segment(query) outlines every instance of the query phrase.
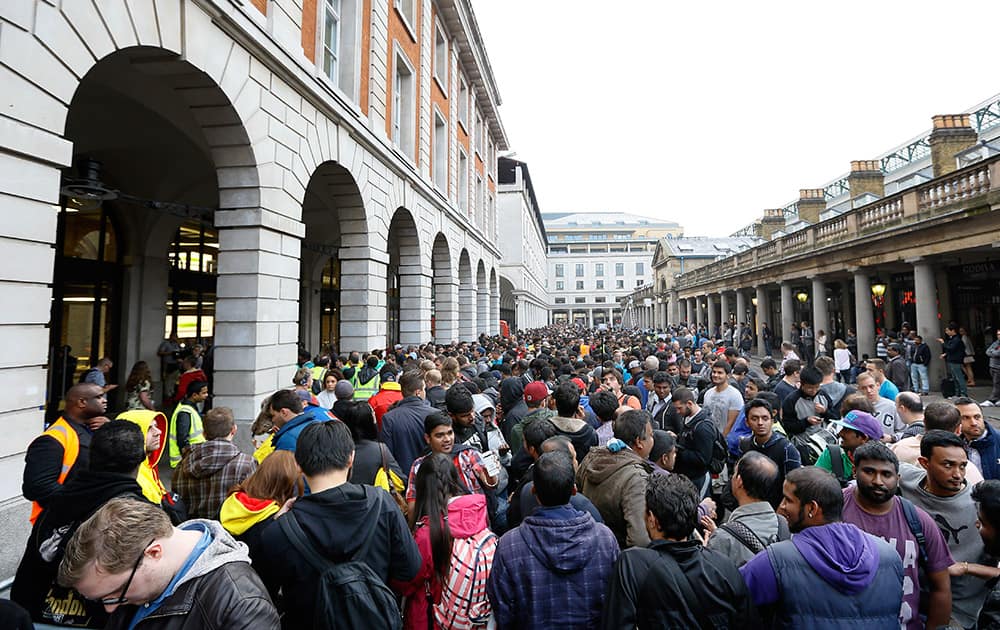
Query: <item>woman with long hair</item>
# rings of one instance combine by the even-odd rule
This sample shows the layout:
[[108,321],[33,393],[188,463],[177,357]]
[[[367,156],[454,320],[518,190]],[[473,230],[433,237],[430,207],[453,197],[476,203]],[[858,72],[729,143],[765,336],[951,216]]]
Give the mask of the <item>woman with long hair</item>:
[[341,412],[338,417],[349,429],[355,444],[355,453],[349,481],[358,484],[374,485],[384,462],[399,482],[398,487],[402,485],[408,473],[404,473],[388,448],[378,441],[378,435],[374,413],[367,401],[346,401],[340,408]]
[[126,397],[126,410],[156,410],[153,402],[152,379],[150,369],[146,361],[138,361],[133,366],[125,385]]
[[457,360],[453,357],[447,357],[442,363],[440,370],[441,374],[442,385],[446,390],[457,381],[459,376],[459,365]]
[[223,527],[239,540],[247,544],[252,559],[259,546],[261,533],[287,502],[304,494],[304,479],[292,451],[274,451],[264,459],[254,473],[230,490],[230,496],[223,502],[220,513],[220,521]]
[[975,360],[975,350],[971,339],[964,327],[959,327],[958,331],[964,346],[965,354],[963,361],[962,367],[967,383],[967,387],[975,387],[976,385],[973,367]]
[[447,455],[436,453],[427,456],[420,465],[415,478],[416,493],[414,537],[423,560],[420,570],[412,581],[397,585],[407,598],[404,610],[404,628],[433,630],[439,628],[463,630],[486,627],[492,613],[485,588],[497,542],[496,536],[488,528],[486,498],[480,494],[469,494],[461,483],[455,466]]

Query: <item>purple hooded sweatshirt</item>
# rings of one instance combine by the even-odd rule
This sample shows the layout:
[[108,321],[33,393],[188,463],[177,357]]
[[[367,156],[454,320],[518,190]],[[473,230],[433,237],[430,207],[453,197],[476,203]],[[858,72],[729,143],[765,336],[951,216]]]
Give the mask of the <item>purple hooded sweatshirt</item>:
[[[810,527],[794,535],[791,541],[813,570],[834,588],[844,595],[852,595],[862,592],[874,581],[879,565],[879,552],[874,540],[852,524],[838,522],[822,526]],[[772,604],[779,600],[780,592],[776,576],[766,550],[760,553],[739,569],[747,585],[750,594],[756,606]]]

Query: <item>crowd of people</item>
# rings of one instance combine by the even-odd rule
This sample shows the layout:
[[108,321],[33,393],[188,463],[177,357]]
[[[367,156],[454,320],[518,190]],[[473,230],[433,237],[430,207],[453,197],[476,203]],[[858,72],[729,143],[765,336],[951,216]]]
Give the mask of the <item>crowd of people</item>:
[[[240,450],[233,410],[208,405],[210,387],[196,355],[176,357],[176,393],[166,414],[156,409],[147,366],[130,376],[128,410],[109,420],[106,384],[94,376],[68,389],[62,416],[30,444],[22,490],[33,503],[31,533],[10,594],[35,622],[79,627],[148,628],[815,628],[1000,628],[1000,474],[1000,434],[984,418],[980,404],[957,391],[951,401],[923,399],[922,341],[903,331],[885,346],[886,358],[864,356],[802,322],[794,340],[764,339],[781,354],[751,361],[747,328],[724,326],[713,334],[683,324],[660,331],[595,330],[558,326],[466,342],[378,349],[368,353],[302,352],[286,387],[264,399],[252,428],[254,451]],[[948,343],[960,331],[951,324],[940,342],[951,371]],[[159,478],[163,451],[167,456],[171,480]],[[1000,330],[995,357],[1000,374]]]

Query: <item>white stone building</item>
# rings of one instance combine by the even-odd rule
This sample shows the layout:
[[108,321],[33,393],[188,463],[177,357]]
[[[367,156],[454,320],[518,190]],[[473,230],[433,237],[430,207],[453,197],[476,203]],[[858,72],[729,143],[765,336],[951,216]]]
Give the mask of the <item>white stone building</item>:
[[653,276],[651,264],[654,249],[659,239],[668,235],[681,236],[684,229],[674,222],[621,213],[542,213],[548,238],[548,283],[552,323],[580,323],[591,326],[601,324],[620,325],[622,313],[618,301],[638,287],[651,283]]
[[527,163],[501,156],[498,160],[498,215],[500,239],[498,244],[501,250],[500,281],[501,298],[500,315],[513,329],[527,329],[541,327],[548,323],[548,305],[546,279],[546,234]]
[[[6,0],[0,3],[0,212],[0,278],[6,303],[0,323],[0,386],[7,395],[0,408],[6,433],[0,459],[0,578],[11,574],[27,533],[28,505],[20,495],[25,447],[58,412],[64,388],[102,355],[116,363],[108,381],[123,384],[134,362],[146,360],[159,380],[158,346],[167,332],[214,346],[214,404],[232,407],[241,422],[253,418],[264,395],[289,384],[299,341],[314,353],[330,342],[342,352],[437,340],[471,339],[483,332],[498,333],[500,255],[495,208],[496,152],[508,144],[497,110],[500,100],[469,0],[339,0],[131,0],[117,2]],[[65,355],[78,357],[75,371]]]

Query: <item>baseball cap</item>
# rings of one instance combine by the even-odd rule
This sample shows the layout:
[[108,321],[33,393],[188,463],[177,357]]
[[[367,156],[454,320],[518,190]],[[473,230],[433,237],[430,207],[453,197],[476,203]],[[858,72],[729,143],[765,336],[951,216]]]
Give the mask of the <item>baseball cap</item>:
[[336,383],[334,391],[335,397],[339,400],[351,399],[354,394],[354,389],[351,383],[346,380],[340,380]]
[[847,428],[857,431],[866,435],[871,439],[881,439],[884,433],[882,425],[870,414],[857,410],[852,410],[840,419],[830,423],[841,428]]
[[570,382],[574,383],[578,388],[581,392],[581,393],[586,391],[586,387],[582,379],[578,378],[572,378]]
[[627,367],[630,370],[638,368],[642,365],[641,364],[638,360],[634,360],[630,362],[629,363]]
[[540,381],[533,381],[524,387],[524,400],[527,402],[539,402],[549,395],[548,389],[544,382]]

